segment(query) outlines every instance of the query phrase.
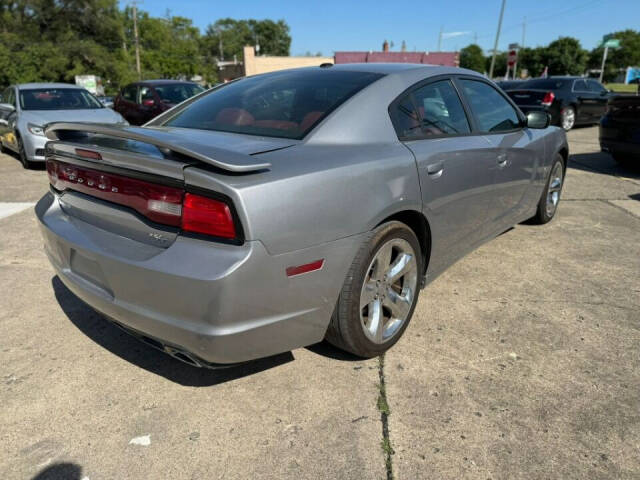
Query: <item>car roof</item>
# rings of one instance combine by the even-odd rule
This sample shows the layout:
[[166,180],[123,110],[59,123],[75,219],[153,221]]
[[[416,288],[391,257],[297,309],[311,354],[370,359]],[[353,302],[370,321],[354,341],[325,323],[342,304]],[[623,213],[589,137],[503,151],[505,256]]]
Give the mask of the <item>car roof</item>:
[[[470,70],[457,67],[452,67],[426,64],[404,63],[350,63],[348,64],[331,64],[323,66],[303,67],[288,70],[308,71],[320,69],[324,70],[326,69],[344,71],[351,71],[380,74],[386,76],[405,77],[413,77],[417,74],[422,76],[427,77],[443,74],[462,74],[485,77],[477,72]],[[266,76],[283,71],[275,71],[262,74]]]
[[19,90],[32,89],[57,88],[73,88],[84,89],[84,87],[79,86],[75,84],[61,83],[41,83],[28,83],[15,85]]
[[147,85],[154,86],[152,85],[174,84],[196,84],[195,82],[184,80],[161,79],[157,79],[155,80],[147,80],[136,82],[134,84],[143,85]]

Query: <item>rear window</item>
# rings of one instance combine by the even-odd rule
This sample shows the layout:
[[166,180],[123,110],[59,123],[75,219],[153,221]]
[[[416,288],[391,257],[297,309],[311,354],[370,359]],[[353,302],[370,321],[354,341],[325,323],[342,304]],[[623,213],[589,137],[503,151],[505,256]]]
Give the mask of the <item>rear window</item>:
[[245,78],[216,89],[193,103],[168,120],[164,125],[178,127],[297,139],[301,138],[332,111],[360,90],[383,76],[375,73],[318,69],[309,70],[287,71]]
[[173,104],[177,104],[205,90],[204,88],[196,84],[169,84],[167,85],[156,85],[154,87],[161,100],[166,103]]
[[523,82],[518,86],[514,88],[519,89],[536,89],[559,90],[564,89],[570,85],[571,80],[559,79],[554,79],[546,78],[544,79],[534,79]]
[[20,90],[19,95],[21,108],[24,110],[63,110],[92,109],[105,108],[91,93],[83,89],[65,88],[54,88],[52,89],[36,89]]

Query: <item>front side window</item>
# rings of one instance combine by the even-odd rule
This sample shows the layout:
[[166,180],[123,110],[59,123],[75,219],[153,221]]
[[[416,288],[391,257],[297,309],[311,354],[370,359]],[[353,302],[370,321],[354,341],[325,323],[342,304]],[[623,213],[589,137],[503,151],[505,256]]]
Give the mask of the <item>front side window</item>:
[[73,88],[42,88],[40,89],[34,89],[20,90],[19,95],[21,108],[24,110],[65,110],[94,109],[105,108],[91,93],[83,89]]
[[134,102],[135,104],[136,100],[137,86],[133,85],[134,86],[129,86],[124,88],[122,92],[122,98],[130,102]]
[[196,84],[169,84],[167,85],[157,85],[155,89],[162,102],[170,104],[177,104],[204,91],[204,88]]
[[489,133],[513,130],[520,127],[520,120],[516,111],[508,101],[493,87],[483,82],[474,80],[462,79],[459,81],[462,85],[464,93],[470,104],[476,122],[480,131]]
[[215,89],[195,101],[166,121],[163,125],[177,127],[219,131],[295,139],[300,139],[332,111],[356,93],[380,78],[381,74],[365,72],[318,69],[309,70],[285,71],[245,78],[226,85],[222,88]]

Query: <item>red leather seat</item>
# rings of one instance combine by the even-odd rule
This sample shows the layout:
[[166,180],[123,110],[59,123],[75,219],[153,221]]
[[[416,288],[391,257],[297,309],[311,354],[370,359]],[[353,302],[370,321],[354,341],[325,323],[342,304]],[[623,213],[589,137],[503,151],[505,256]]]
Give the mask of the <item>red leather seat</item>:
[[224,108],[217,114],[215,119],[216,123],[228,124],[235,125],[252,125],[254,122],[254,117],[247,111],[243,109],[235,108]]
[[305,131],[315,123],[325,112],[319,111],[311,111],[306,114],[302,120],[300,124],[300,130]]

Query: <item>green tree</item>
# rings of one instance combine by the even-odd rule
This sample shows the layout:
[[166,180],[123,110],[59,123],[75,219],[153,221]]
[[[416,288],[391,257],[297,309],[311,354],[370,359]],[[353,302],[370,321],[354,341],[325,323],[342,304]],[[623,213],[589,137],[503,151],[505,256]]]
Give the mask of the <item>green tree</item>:
[[485,68],[486,60],[483,53],[482,48],[475,44],[471,44],[464,48],[460,52],[460,67],[474,70],[481,73],[485,72]]
[[[507,52],[498,52],[494,66],[493,77],[502,77],[506,74],[507,66]],[[490,54],[485,60],[485,71],[488,72],[490,71],[490,66],[492,58]]]
[[[640,31],[629,29],[628,30],[613,32],[609,34],[612,38],[620,40],[620,48],[616,49],[609,49],[605,67],[604,78],[605,81],[613,81],[620,71],[629,66],[640,66]],[[596,69],[600,69],[603,55],[603,47],[597,47],[590,52],[588,64],[590,68]]]
[[571,37],[561,37],[547,45],[545,53],[550,75],[581,75],[585,73],[588,57],[588,52],[582,48],[579,40]]
[[229,60],[234,58],[241,59],[244,45],[260,45],[259,53],[267,55],[289,55],[291,40],[289,33],[289,27],[284,20],[275,21],[269,20],[237,20],[229,18],[219,20],[208,26],[203,43],[207,54],[218,59]]
[[518,68],[519,72],[526,69],[530,77],[537,77],[541,75],[547,65],[546,47],[537,47],[533,48],[524,48],[519,51]]

